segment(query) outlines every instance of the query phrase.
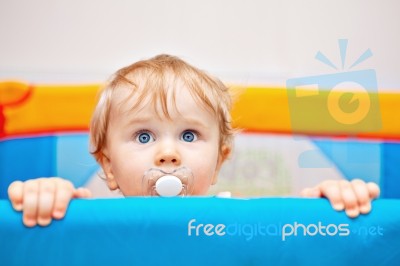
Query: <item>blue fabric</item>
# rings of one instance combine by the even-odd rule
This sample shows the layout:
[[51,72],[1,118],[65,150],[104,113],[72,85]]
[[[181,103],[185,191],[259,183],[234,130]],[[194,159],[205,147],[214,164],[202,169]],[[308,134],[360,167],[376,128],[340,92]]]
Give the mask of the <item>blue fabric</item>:
[[331,167],[335,167],[342,173],[344,177],[350,180],[357,178],[363,179],[367,182],[373,182],[380,184],[380,179],[382,175],[381,170],[381,164],[385,161],[385,157],[382,157],[382,142],[357,140],[356,139],[343,141],[344,140],[321,139],[313,139],[314,144],[318,147],[321,152],[323,152],[332,163]]
[[383,182],[381,182],[382,188],[382,196],[386,198],[400,198],[400,143],[385,143],[383,147],[383,153],[384,163],[382,168],[383,176]]
[[8,186],[12,181],[19,180],[24,180],[35,177],[54,176],[55,170],[55,162],[56,158],[55,153],[56,140],[55,137],[39,137],[35,138],[25,138],[0,141],[0,198],[7,198],[7,190]]
[[56,170],[56,176],[66,178],[72,182],[76,187],[83,186],[100,168],[99,166],[93,157],[89,152],[89,138],[88,134],[70,134],[68,135],[64,135],[58,136],[56,149],[57,153]]
[[25,180],[33,178],[58,176],[68,179],[77,187],[84,185],[89,179],[99,168],[97,163],[88,151],[88,134],[66,134],[64,135],[55,135],[26,138],[19,138],[0,141],[0,198],[7,198],[7,188],[12,181],[19,180]]
[[[373,211],[369,214],[352,220],[342,212],[335,212],[325,199],[283,199],[271,198],[249,199],[191,198],[129,198],[122,199],[73,200],[65,219],[54,222],[48,227],[25,228],[21,222],[21,214],[13,211],[8,201],[0,200],[0,265],[30,265],[34,266],[61,265],[231,265],[400,265],[400,200],[381,199],[373,202]],[[209,237],[199,224],[211,224],[218,227],[220,231],[211,230],[211,226],[206,226]],[[302,226],[306,227],[307,236],[304,236]],[[293,234],[297,222],[297,237]],[[197,237],[195,228],[199,228]]]
[[317,139],[311,139],[318,148],[332,163],[332,165],[320,163],[318,166],[318,162],[312,166],[318,168],[331,167],[335,167],[349,180],[356,178],[361,178],[368,182],[373,181],[381,186],[381,198],[400,198],[400,142],[383,142],[375,141],[351,140],[342,141],[344,140]]

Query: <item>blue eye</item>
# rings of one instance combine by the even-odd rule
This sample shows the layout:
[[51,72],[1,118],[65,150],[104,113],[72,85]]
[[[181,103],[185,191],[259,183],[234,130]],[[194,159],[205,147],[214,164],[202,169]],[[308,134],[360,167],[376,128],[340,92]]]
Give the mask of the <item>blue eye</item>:
[[136,140],[141,143],[144,144],[154,141],[154,139],[150,133],[146,132],[142,132],[137,135]]
[[197,134],[195,132],[191,131],[187,131],[183,132],[183,133],[181,137],[182,140],[186,142],[192,142],[196,140],[197,140]]

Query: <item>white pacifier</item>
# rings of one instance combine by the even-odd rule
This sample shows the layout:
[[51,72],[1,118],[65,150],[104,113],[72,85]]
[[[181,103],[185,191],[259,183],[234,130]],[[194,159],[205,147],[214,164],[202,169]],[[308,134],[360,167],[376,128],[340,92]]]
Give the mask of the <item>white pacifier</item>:
[[175,170],[171,172],[166,172],[160,169],[151,168],[145,173],[143,177],[142,184],[143,195],[160,196],[164,197],[183,196],[190,194],[193,187],[193,176],[190,170],[186,167],[182,167]]
[[183,185],[181,181],[178,177],[171,175],[165,175],[160,178],[156,181],[155,188],[156,192],[161,196],[166,197],[176,196],[179,195],[183,188]]

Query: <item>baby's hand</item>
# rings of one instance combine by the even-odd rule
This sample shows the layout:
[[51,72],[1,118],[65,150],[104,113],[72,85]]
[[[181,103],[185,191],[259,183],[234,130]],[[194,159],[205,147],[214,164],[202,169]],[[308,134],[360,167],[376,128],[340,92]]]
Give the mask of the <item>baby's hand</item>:
[[359,179],[356,179],[351,181],[343,180],[328,180],[321,183],[313,188],[306,188],[300,193],[305,197],[324,197],[328,198],[333,208],[338,211],[344,210],[349,217],[354,218],[360,214],[366,214],[370,212],[371,208],[371,201],[379,196],[380,190],[376,184],[371,182],[367,183]]
[[50,224],[53,218],[56,219],[62,219],[64,216],[69,203],[72,198],[84,198],[91,197],[91,192],[85,188],[80,188],[76,189],[70,181],[60,178],[52,177],[54,178],[41,178],[28,180],[24,182],[18,181],[11,183],[8,189],[8,195],[13,207],[17,211],[23,211],[23,223],[28,227],[32,227],[38,224],[41,226],[46,226]]

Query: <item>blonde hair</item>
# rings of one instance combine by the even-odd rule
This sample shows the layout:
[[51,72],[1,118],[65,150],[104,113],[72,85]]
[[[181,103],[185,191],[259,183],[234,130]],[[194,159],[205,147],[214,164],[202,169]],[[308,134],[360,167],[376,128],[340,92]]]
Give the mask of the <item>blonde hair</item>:
[[171,82],[181,81],[190,92],[195,101],[202,104],[216,116],[219,122],[220,139],[219,152],[222,153],[222,147],[225,146],[231,149],[233,142],[233,130],[231,124],[231,119],[230,112],[232,105],[232,99],[228,88],[218,79],[190,65],[177,57],[166,55],[159,55],[147,60],[143,60],[118,70],[100,92],[98,102],[91,120],[90,129],[90,151],[97,161],[101,162],[103,155],[102,151],[106,144],[106,139],[113,96],[118,87],[125,86],[131,87],[132,91],[131,95],[137,94],[137,100],[135,105],[131,107],[134,111],[144,100],[150,97],[152,105],[156,108],[157,104],[160,104],[163,114],[169,119],[168,104],[167,98],[169,89],[174,89],[173,98],[173,103],[175,100],[175,86],[171,86]]

